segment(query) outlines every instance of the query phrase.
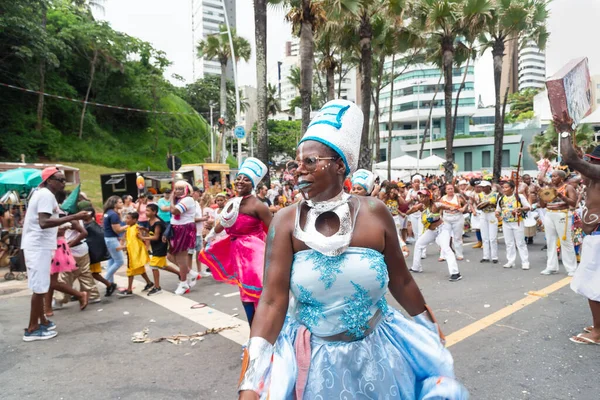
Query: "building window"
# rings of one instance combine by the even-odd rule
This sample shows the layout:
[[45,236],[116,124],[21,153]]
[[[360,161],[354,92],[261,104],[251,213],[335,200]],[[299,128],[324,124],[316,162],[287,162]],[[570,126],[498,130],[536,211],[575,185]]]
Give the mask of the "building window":
[[491,152],[489,151],[483,151],[482,154],[482,168],[490,168],[491,166]]
[[403,130],[410,130],[412,129],[412,125],[410,124],[404,124],[403,126]]
[[510,150],[502,150],[502,167],[505,168],[509,168],[510,166]]
[[472,152],[465,152],[464,155],[464,170],[467,171],[472,171]]
[[387,161],[387,149],[381,149],[379,150],[380,160],[383,161]]

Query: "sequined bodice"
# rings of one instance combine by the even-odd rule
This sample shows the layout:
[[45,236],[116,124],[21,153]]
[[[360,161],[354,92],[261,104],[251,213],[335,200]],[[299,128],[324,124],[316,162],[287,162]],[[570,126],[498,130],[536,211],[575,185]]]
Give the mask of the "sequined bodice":
[[369,328],[368,321],[379,310],[387,313],[387,304],[384,296],[389,281],[387,267],[382,254],[374,250],[366,248],[349,247],[345,252],[337,256],[327,256],[314,250],[300,251],[294,255],[291,279],[291,290],[295,298],[296,307],[293,316],[315,335],[325,337],[344,332],[357,338],[362,338]]

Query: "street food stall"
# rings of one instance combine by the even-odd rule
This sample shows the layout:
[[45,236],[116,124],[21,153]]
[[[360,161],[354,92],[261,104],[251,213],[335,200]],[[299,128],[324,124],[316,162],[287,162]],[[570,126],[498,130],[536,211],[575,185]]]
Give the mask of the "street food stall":
[[192,173],[193,185],[198,187],[211,194],[215,194],[223,191],[233,179],[233,173],[228,164],[208,163],[202,163],[198,164],[185,164],[177,171],[185,176],[187,174]]

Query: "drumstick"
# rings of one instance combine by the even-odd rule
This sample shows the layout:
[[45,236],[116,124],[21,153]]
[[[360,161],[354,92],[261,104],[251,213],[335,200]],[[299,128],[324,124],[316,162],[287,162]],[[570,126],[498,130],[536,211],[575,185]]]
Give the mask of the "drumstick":
[[563,242],[566,241],[567,230],[568,226],[568,220],[569,216],[568,211],[567,209],[565,220],[565,226],[564,233],[562,239]]

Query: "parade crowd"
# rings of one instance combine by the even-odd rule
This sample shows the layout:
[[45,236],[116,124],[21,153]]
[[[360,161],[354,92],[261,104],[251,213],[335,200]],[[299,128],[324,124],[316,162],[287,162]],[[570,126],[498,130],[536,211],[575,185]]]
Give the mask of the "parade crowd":
[[[531,270],[528,248],[539,230],[544,232],[547,263],[538,273],[547,275],[559,273],[559,255],[568,276],[575,276],[572,289],[589,298],[593,317],[598,320],[597,295],[590,285],[599,278],[589,262],[595,252],[584,245],[596,234],[598,225],[588,221],[591,215],[588,188],[595,188],[580,157],[569,153],[563,165],[540,161],[538,177],[512,175],[494,183],[490,176],[455,177],[449,182],[442,177],[413,175],[410,182],[381,181],[371,171],[357,169],[362,113],[355,104],[336,99],[314,119],[299,145],[296,159],[287,163],[278,180],[273,177],[270,188],[263,183],[269,169],[257,158],[245,159],[230,190],[213,196],[181,179],[160,196],[141,194],[135,203],[131,197],[111,196],[105,203],[100,218],[95,218],[95,209],[82,193],[77,204],[78,212],[67,216],[58,205],[65,200],[65,177],[56,167],[43,170],[41,187],[33,194],[25,218],[22,243],[32,296],[30,321],[22,339],[28,342],[56,337],[56,324],[47,318],[73,298],[83,311],[89,303],[101,301],[96,282],[106,286],[105,296],[132,297],[134,278],[141,275],[148,296],[162,294],[160,279],[163,271],[179,276],[175,295],[186,295],[203,275],[238,286],[252,335],[245,348],[239,398],[317,398],[326,398],[349,389],[355,396],[367,381],[380,393],[401,390],[404,397],[467,399],[468,392],[454,379],[451,356],[443,345],[443,334],[410,273],[423,272],[422,262],[433,249],[440,262],[446,262],[451,283],[462,280],[459,265],[464,259],[463,236],[474,233],[482,253],[480,262],[516,268],[518,252],[521,270]],[[579,344],[600,344],[600,336],[595,324],[570,340]],[[388,291],[413,318],[408,319],[387,305],[384,295]],[[114,274],[126,265],[127,287],[118,290]],[[356,351],[375,355],[359,368],[351,360]],[[335,370],[329,386],[324,386],[318,371]],[[600,158],[600,146],[585,158],[590,166]],[[504,234],[505,252],[498,251],[498,231]],[[357,382],[346,382],[345,373],[359,378]],[[409,269],[404,259],[412,255]],[[577,273],[580,258],[584,271]],[[386,373],[368,375],[380,369]]]

